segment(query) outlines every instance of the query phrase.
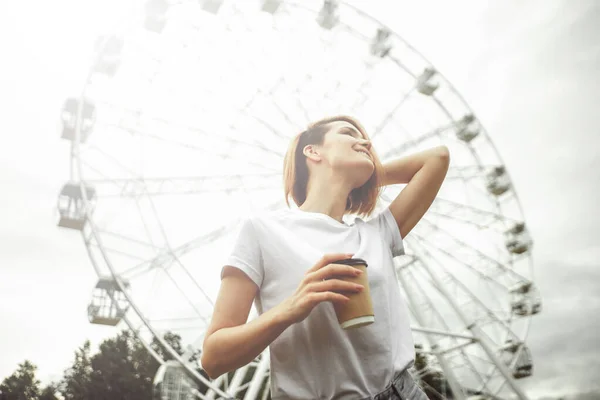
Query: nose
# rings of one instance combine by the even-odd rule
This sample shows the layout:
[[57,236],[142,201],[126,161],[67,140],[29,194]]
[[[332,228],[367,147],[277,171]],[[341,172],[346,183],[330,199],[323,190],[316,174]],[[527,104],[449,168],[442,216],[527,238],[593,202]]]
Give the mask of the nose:
[[372,145],[370,140],[361,139],[360,144],[366,148],[368,150],[370,150]]

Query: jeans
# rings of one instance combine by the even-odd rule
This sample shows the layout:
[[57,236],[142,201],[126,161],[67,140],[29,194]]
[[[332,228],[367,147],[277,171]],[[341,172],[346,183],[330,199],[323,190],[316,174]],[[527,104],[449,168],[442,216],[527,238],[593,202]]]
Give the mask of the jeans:
[[385,390],[375,395],[361,400],[428,400],[427,396],[414,380],[407,369],[396,374],[393,380]]

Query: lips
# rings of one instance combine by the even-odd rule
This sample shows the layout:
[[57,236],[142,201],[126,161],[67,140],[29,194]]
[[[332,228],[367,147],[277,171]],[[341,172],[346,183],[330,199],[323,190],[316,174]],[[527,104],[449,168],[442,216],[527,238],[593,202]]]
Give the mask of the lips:
[[371,159],[371,157],[369,153],[365,150],[356,150],[356,152],[363,154],[370,159]]

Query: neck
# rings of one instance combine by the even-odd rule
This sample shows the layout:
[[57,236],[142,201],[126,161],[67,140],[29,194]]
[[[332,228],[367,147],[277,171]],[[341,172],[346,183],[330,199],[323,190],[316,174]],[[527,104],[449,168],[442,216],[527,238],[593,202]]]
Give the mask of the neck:
[[313,212],[325,214],[338,221],[343,222],[342,218],[345,213],[346,207],[346,202],[352,188],[350,184],[340,179],[331,178],[311,181],[308,186],[308,192],[306,200],[299,208],[301,211]]

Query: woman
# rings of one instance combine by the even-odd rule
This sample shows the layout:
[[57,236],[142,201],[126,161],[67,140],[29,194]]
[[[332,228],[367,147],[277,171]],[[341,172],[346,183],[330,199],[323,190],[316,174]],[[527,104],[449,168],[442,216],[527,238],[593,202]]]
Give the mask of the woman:
[[[286,201],[291,197],[299,208],[265,213],[246,219],[233,250],[222,270],[222,280],[211,323],[205,336],[201,361],[204,369],[212,379],[249,363],[269,345],[271,368],[271,394],[273,399],[428,399],[406,370],[414,363],[415,354],[408,312],[397,283],[393,257],[404,254],[402,240],[420,220],[435,198],[448,170],[449,154],[444,145],[381,165],[361,124],[351,117],[339,116],[318,121],[294,138],[284,160],[284,181]],[[368,278],[375,316],[373,324],[350,330],[341,330],[332,304],[348,301],[348,296],[361,290],[360,286],[334,278],[355,273],[355,268],[333,263],[354,256],[368,261]],[[342,218],[347,212],[366,217],[373,212],[382,185],[408,183],[385,210],[366,222],[358,217],[353,224],[345,224]],[[246,323],[253,300],[260,317]]]

